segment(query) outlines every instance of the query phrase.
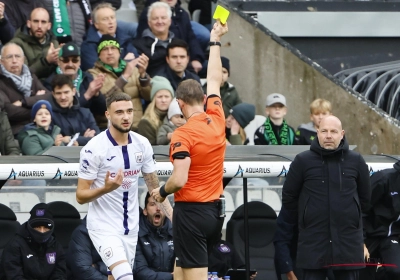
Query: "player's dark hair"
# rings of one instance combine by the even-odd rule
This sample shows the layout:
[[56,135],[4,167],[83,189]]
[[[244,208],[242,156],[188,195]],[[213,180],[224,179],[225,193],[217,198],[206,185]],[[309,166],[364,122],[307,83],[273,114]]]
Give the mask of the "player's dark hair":
[[196,105],[203,104],[204,102],[204,92],[200,83],[197,81],[193,79],[189,79],[183,81],[179,84],[175,94],[176,98],[181,100],[187,104],[190,105]]
[[131,97],[127,94],[123,92],[117,92],[113,93],[106,98],[106,102],[107,110],[113,102],[124,101],[131,101]]

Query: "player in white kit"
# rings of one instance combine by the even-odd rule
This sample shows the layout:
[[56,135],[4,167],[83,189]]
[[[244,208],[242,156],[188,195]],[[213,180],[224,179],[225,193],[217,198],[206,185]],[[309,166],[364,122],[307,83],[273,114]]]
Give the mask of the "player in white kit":
[[[80,153],[80,165],[78,175],[78,184],[76,193],[77,201],[81,204],[90,202],[87,217],[87,226],[90,237],[96,249],[116,280],[133,280],[132,270],[135,257],[137,238],[139,227],[138,184],[139,174],[141,170],[149,191],[159,187],[153,150],[147,138],[131,131],[133,116],[133,106],[130,96],[122,92],[113,94],[106,99],[107,107],[106,116],[111,124],[109,128],[92,139],[82,149]],[[171,219],[172,209],[168,201],[161,205],[167,216]]]

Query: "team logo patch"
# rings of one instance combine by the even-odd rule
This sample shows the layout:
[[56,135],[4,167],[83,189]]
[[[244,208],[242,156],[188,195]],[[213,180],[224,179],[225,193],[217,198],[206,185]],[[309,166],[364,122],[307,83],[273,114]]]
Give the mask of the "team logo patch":
[[45,212],[45,209],[37,209],[36,212],[36,216],[44,216]]
[[107,248],[104,250],[104,255],[106,259],[110,259],[113,255],[113,252],[111,247]]
[[56,252],[52,252],[54,253],[47,253],[46,256],[48,264],[55,264],[56,260]]
[[88,160],[84,159],[82,161],[82,169],[83,167],[86,171],[89,166],[89,164]]
[[124,178],[121,185],[123,189],[129,189],[131,187],[132,181],[132,180],[128,178]]
[[135,158],[137,163],[142,163],[143,161],[143,154],[142,152],[139,152],[135,153]]
[[224,244],[220,244],[218,248],[219,251],[223,253],[229,253],[231,251],[229,247],[228,246]]
[[174,149],[181,146],[181,142],[177,142],[173,144],[173,150],[176,150]]

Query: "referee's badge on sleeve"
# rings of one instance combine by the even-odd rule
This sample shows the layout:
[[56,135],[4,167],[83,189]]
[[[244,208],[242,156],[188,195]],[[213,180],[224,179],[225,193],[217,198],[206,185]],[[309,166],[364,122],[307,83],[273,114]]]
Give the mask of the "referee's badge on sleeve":
[[143,154],[142,152],[139,152],[135,153],[135,158],[137,163],[142,163],[143,161]]

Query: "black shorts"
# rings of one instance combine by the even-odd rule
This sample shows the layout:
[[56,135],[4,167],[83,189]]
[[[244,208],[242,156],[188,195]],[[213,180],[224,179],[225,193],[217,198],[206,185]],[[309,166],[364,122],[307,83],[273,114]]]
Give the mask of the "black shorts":
[[176,258],[176,266],[184,268],[193,268],[208,267],[208,256],[212,251],[213,246],[217,243],[220,237],[224,219],[219,217],[218,204],[217,202],[207,203],[194,203],[176,202],[174,207],[173,216],[173,235],[174,247]]

